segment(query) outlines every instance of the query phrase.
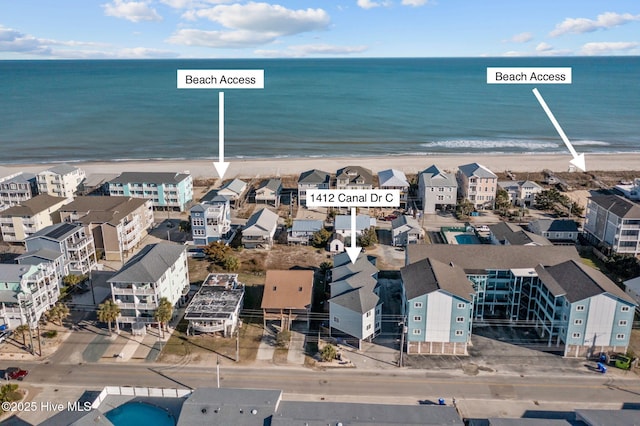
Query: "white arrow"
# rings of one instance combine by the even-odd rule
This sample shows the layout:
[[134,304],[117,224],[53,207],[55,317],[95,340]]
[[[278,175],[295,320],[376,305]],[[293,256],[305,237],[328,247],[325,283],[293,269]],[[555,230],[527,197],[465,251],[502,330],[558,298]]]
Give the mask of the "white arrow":
[[579,169],[586,172],[586,166],[585,161],[584,154],[578,154],[570,142],[568,138],[550,110],[546,103],[536,88],[532,90],[543,109],[559,134],[561,138],[569,150],[573,158],[570,163],[574,165]]
[[223,179],[225,173],[230,163],[224,161],[224,92],[219,92],[219,156],[218,161],[213,163],[219,175],[220,179]]
[[356,207],[351,207],[351,238],[350,247],[345,249],[347,252],[352,264],[355,262],[362,248],[356,246],[356,239],[357,241],[356,232]]

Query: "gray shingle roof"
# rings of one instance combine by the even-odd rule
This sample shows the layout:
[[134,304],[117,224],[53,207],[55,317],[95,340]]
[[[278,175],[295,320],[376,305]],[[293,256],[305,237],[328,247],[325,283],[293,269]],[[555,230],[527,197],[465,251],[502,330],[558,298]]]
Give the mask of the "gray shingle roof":
[[468,301],[472,301],[472,296],[475,292],[462,267],[449,265],[431,258],[427,258],[401,268],[401,275],[406,294],[408,300],[439,290],[443,290],[464,300]]
[[179,258],[186,249],[186,246],[167,243],[158,243],[145,246],[140,252],[129,260],[120,270],[117,274],[110,278],[107,282],[112,283],[116,283],[120,282],[127,283],[150,283],[157,282],[162,276]]
[[120,196],[80,196],[75,198],[72,202],[63,206],[60,210],[62,212],[76,212],[80,214],[86,214],[77,221],[84,224],[97,223],[110,223],[116,225],[124,218],[145,204],[150,201],[146,199]]
[[468,177],[472,177],[473,176],[481,178],[498,178],[495,174],[486,167],[477,163],[471,163],[465,165],[459,166],[459,170]]
[[347,166],[337,171],[336,176],[339,179],[349,179],[349,183],[355,183],[356,179],[361,178],[363,179],[365,185],[373,185],[373,175],[371,170],[363,167],[357,166]]
[[244,235],[261,235],[268,234],[277,226],[278,216],[277,214],[265,208],[253,214],[246,223],[242,231]]
[[35,179],[36,179],[36,175],[32,173],[25,172],[22,172],[0,178],[0,183],[15,183],[19,184],[24,183],[29,183]]
[[329,301],[359,314],[363,314],[375,308],[380,300],[376,294],[372,292],[370,288],[360,287],[340,294],[330,299]]
[[19,205],[11,207],[1,212],[0,216],[6,217],[19,216],[32,216],[50,208],[59,203],[66,200],[66,198],[56,197],[46,194],[40,194],[28,200],[24,201]]
[[9,264],[0,264],[0,282],[13,283],[21,281],[22,276],[26,273],[31,269],[31,265]]
[[112,183],[119,183],[123,184],[132,183],[141,183],[164,184],[170,183],[175,184],[180,182],[190,177],[190,175],[185,173],[171,172],[123,172],[117,177],[109,182]]
[[512,245],[520,245],[535,244],[543,246],[550,246],[553,244],[546,238],[524,230],[519,226],[505,222],[500,222],[496,224],[489,225],[489,229],[496,239],[501,242],[507,241]]
[[282,183],[281,179],[273,178],[262,182],[258,189],[266,188],[271,190],[275,192],[282,188]]
[[313,184],[317,185],[322,184],[329,184],[330,180],[330,173],[315,169],[306,171],[301,174],[298,180],[298,184]]
[[243,181],[239,179],[232,179],[234,180],[228,182],[219,189],[222,190],[228,190],[235,193],[239,195],[246,189],[247,184]]
[[434,164],[420,173],[419,178],[422,183],[424,187],[458,187],[457,182],[454,174],[450,174],[445,172],[440,169]]
[[40,249],[38,250],[33,250],[25,253],[17,257],[16,260],[21,264],[38,264],[42,261],[54,261],[62,256],[62,253],[54,250],[44,249]]
[[532,227],[537,226],[541,233],[548,232],[578,232],[578,224],[574,220],[568,219],[536,219],[531,222],[529,226]]
[[617,195],[592,195],[590,200],[619,217],[631,219],[640,219],[640,206],[637,204]]

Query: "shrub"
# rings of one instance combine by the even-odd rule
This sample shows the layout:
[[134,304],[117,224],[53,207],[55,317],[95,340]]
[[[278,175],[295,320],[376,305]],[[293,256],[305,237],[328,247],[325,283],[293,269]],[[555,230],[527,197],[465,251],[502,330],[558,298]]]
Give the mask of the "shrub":
[[336,359],[337,354],[337,350],[334,346],[330,344],[326,344],[323,348],[321,354],[321,358],[323,362],[329,362],[335,359]]
[[43,335],[46,338],[55,338],[57,335],[58,334],[57,330],[48,330],[44,332]]
[[288,347],[291,336],[291,332],[287,330],[279,331],[276,337],[276,346],[282,348],[286,348]]

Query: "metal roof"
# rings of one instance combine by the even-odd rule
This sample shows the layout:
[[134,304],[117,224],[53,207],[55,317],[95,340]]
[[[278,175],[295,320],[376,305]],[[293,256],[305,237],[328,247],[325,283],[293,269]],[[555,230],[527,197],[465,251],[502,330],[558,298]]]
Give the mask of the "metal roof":
[[186,173],[172,172],[124,172],[114,179],[110,180],[110,183],[118,183],[122,184],[135,183],[141,183],[164,184],[170,183],[175,184],[191,177],[191,175]]
[[401,171],[393,169],[389,169],[378,172],[379,184],[380,187],[410,187],[408,182],[405,174]]
[[486,167],[480,164],[476,163],[472,163],[459,166],[459,170],[468,177],[491,178],[497,179],[497,176],[490,170]]
[[292,232],[316,232],[320,230],[325,226],[322,220],[298,219],[293,219],[292,229],[291,227]]
[[277,226],[278,218],[277,214],[265,208],[264,208],[250,216],[242,231],[243,235],[262,235],[269,234],[274,231]]
[[[336,215],[335,219],[334,230],[351,230],[351,215]],[[361,231],[369,228],[376,225],[372,225],[372,218],[368,215],[357,215],[356,220],[356,231]]]

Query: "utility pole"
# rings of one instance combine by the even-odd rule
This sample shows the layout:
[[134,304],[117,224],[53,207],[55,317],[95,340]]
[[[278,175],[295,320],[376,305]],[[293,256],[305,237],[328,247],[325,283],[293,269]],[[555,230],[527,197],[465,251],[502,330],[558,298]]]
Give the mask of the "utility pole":
[[399,363],[398,367],[403,367],[403,360],[404,340],[404,336],[406,331],[406,327],[405,322],[406,324],[406,319],[403,317],[402,321],[398,324],[401,326],[401,341],[400,346]]
[[236,354],[235,361],[238,362],[240,361],[240,353],[239,348],[240,350],[239,341],[239,332],[240,332],[239,328],[237,328],[236,333]]
[[217,357],[216,369],[217,373],[217,388],[220,388],[220,369],[219,354]]

